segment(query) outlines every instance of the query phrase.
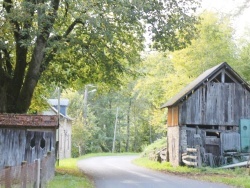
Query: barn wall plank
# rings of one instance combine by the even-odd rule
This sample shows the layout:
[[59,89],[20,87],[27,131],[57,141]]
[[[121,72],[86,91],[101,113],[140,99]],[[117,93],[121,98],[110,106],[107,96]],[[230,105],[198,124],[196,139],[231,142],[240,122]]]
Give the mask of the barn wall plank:
[[250,118],[250,92],[248,91],[239,84],[235,83],[206,83],[208,84],[199,88],[195,91],[184,101],[179,105],[180,109],[179,113],[181,113],[180,118],[180,123],[183,124],[209,125],[238,125],[240,118]]

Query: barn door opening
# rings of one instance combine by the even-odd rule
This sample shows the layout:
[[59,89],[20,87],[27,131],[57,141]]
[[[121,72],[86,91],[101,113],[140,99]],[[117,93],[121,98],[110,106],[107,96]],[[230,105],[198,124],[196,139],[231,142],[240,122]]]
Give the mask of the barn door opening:
[[244,152],[250,152],[250,119],[241,119],[240,122],[240,130],[241,146],[241,151]]

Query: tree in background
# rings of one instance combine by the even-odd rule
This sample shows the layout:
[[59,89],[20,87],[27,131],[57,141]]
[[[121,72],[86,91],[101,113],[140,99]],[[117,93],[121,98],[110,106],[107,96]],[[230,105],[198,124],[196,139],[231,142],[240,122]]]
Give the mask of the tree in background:
[[[99,139],[97,138],[100,136],[101,132],[100,128],[99,128],[96,123],[96,119],[90,107],[88,110],[87,124],[86,125],[86,120],[84,120],[84,106],[83,99],[84,95],[82,94],[85,92],[79,92],[68,89],[62,93],[62,97],[67,98],[70,100],[70,104],[67,111],[69,116],[73,118],[72,129],[72,156],[75,157],[81,156],[83,154],[91,152],[100,152],[101,150],[100,146],[98,146]],[[89,100],[90,101],[91,97]]]
[[245,31],[245,35],[237,41],[238,43],[238,50],[239,48],[238,56],[238,60],[233,66],[247,82],[250,83],[250,77],[249,73],[250,69],[250,37],[249,39],[250,34],[250,30],[249,28]]
[[146,29],[150,31],[153,44],[152,46],[157,49],[168,49],[173,50],[185,47],[194,36],[195,32],[194,24],[196,23],[197,19],[193,14],[198,5],[196,0],[179,0],[161,1],[151,0],[147,1],[127,0],[120,1],[114,0],[104,1],[96,0],[92,1],[84,0],[79,1],[71,0],[45,0],[41,1],[29,0],[0,0],[0,11],[0,76],[0,112],[15,113],[26,113],[30,106],[33,94],[39,80],[49,86],[49,83],[61,83],[61,86],[91,83],[102,81],[108,83],[118,84],[123,73],[129,73],[129,67],[137,62],[139,56],[139,52],[143,49],[144,35]]
[[206,12],[201,15],[201,24],[197,25],[197,29],[199,30],[199,34],[196,39],[192,40],[192,44],[188,47],[184,49],[176,51],[170,54],[173,65],[174,71],[168,76],[168,80],[165,86],[166,96],[167,100],[174,95],[202,73],[208,69],[218,64],[223,62],[227,62],[231,65],[234,65],[237,61],[237,48],[233,39],[234,31],[230,25],[230,21],[227,16],[220,15],[212,12]]
[[143,110],[143,113],[148,120],[149,132],[151,129],[151,142],[157,138],[156,134],[159,134],[158,138],[159,137],[163,136],[166,131],[165,119],[167,114],[160,110],[161,104],[165,102],[165,89],[168,83],[169,76],[173,73],[174,69],[173,64],[171,60],[170,54],[168,52],[162,53],[158,52],[154,52],[147,55],[142,62],[139,71],[142,75],[136,80],[135,85],[132,92],[135,98],[139,100],[144,101],[143,104],[147,106],[147,110]]

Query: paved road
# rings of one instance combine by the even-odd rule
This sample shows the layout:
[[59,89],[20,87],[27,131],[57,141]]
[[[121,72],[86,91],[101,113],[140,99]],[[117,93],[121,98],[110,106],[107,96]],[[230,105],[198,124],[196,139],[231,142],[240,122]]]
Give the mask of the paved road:
[[78,162],[78,166],[87,174],[92,177],[94,181],[97,188],[228,188],[229,186],[224,185],[188,179],[177,176],[162,173],[146,169],[132,164],[131,161],[137,157],[135,156],[106,156],[104,157],[95,157],[87,159],[82,160]]

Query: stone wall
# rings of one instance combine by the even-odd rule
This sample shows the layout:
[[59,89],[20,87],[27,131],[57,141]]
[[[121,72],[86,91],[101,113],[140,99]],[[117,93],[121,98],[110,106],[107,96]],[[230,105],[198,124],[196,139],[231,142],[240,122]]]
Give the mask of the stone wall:
[[180,129],[180,139],[181,137],[180,142],[180,154],[185,153],[187,149],[187,137],[186,126],[184,125],[185,126],[181,126]]
[[169,162],[174,166],[178,166],[180,163],[180,154],[179,149],[180,149],[179,145],[180,141],[180,128],[179,126],[175,126],[173,127],[168,127],[167,135],[168,137],[168,146],[169,158]]

